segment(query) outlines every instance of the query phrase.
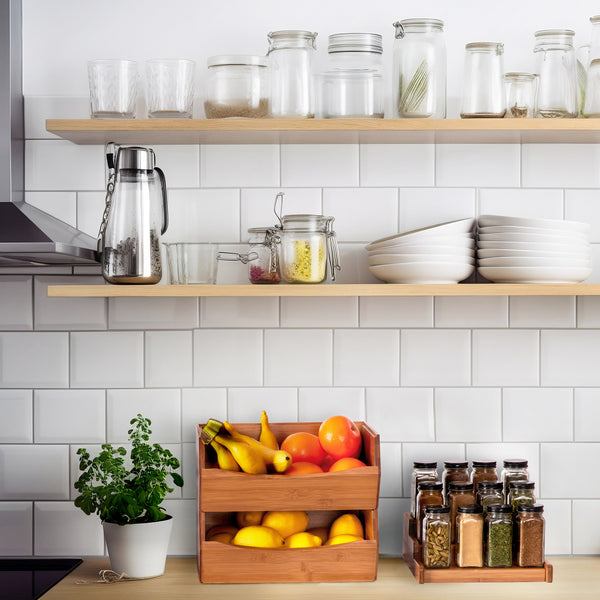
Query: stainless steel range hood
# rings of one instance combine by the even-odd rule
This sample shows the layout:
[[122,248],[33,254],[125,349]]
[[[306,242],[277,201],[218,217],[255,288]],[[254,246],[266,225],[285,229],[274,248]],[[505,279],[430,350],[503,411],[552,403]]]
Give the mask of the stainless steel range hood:
[[24,120],[22,82],[22,0],[0,0],[0,267],[12,266],[81,265],[99,263],[95,239],[37,208],[24,202]]

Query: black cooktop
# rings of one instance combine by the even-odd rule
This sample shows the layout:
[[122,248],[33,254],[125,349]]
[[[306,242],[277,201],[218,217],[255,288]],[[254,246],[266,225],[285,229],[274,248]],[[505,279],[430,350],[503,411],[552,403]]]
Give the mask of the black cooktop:
[[39,598],[82,562],[81,558],[0,558],[0,600],[35,600]]

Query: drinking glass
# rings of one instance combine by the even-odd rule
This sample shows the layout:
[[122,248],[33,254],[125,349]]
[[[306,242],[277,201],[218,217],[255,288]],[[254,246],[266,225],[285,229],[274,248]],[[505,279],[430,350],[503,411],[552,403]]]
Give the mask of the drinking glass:
[[187,59],[154,59],[147,61],[147,91],[148,114],[149,118],[191,118],[192,114],[195,73],[195,62]]
[[138,73],[136,61],[117,59],[99,59],[88,61],[88,74],[90,91],[91,113],[92,118],[135,118],[135,108],[138,92]]

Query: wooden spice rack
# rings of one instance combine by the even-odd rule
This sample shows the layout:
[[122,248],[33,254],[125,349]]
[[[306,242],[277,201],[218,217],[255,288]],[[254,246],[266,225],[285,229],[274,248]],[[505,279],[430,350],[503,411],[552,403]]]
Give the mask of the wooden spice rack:
[[[203,425],[197,425],[198,484],[198,547],[197,562],[200,581],[206,583],[374,581],[377,575],[379,544],[378,519],[378,504],[380,477],[379,435],[363,422],[356,422],[362,434],[363,450],[361,458],[368,466],[334,473],[291,475],[272,474],[256,475],[224,471],[218,468],[199,437]],[[340,513],[353,512],[361,517],[365,530],[365,540],[347,544],[313,548],[254,548],[242,547],[206,540],[206,533],[212,526],[232,522],[234,512],[249,510],[303,510],[309,513],[309,527],[329,525]],[[280,444],[289,434],[301,431],[317,434],[320,422],[304,423],[271,423],[270,426]],[[241,432],[257,438],[260,432],[260,423],[243,423],[234,425]]]
[[404,513],[403,528],[403,559],[419,584],[430,583],[477,582],[543,582],[552,583],[553,573],[552,565],[546,562],[543,567],[477,568],[460,568],[453,565],[449,568],[431,569],[424,567],[422,560],[422,544],[416,539],[415,530],[415,519],[408,513]]

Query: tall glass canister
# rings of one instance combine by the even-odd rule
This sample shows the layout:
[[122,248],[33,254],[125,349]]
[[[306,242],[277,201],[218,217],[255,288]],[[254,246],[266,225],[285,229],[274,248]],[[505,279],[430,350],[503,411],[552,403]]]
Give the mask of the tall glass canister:
[[446,118],[446,52],[443,31],[444,21],[429,18],[404,20],[394,23],[395,35],[393,62],[393,116],[408,118]]
[[314,117],[314,100],[312,64],[315,50],[317,33],[298,30],[282,30],[268,33],[269,46],[268,55],[270,59],[271,75],[271,116],[276,117],[286,117],[293,118]]

